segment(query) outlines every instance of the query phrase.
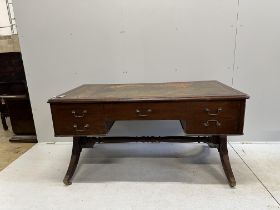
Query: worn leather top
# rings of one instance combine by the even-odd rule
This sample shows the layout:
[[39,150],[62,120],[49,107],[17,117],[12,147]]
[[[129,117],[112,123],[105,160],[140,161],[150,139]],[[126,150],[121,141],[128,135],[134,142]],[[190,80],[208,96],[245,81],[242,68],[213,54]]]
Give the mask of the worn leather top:
[[224,99],[246,99],[250,97],[246,94],[241,92],[223,84],[217,81],[197,81],[193,82],[181,82],[159,83],[148,83],[126,84],[86,84],[52,98],[48,101],[49,103],[58,102],[97,102],[136,101],[160,101],[164,100],[168,101],[172,100],[198,100],[217,99],[215,100]]

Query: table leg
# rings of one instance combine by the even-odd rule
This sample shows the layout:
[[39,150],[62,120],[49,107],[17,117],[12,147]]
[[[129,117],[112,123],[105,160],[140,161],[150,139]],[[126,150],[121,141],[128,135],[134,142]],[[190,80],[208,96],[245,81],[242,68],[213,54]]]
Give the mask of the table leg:
[[70,161],[68,168],[68,169],[65,176],[63,181],[65,185],[70,185],[72,184],[71,180],[74,173],[78,164],[79,159],[82,148],[81,144],[80,137],[73,137],[73,142],[72,153]]
[[213,136],[213,143],[216,143],[218,147],[218,152],[219,150],[220,157],[225,174],[228,180],[229,184],[231,187],[235,187],[236,185],[236,183],[234,175],[232,171],[232,170],[228,154],[227,143],[227,136],[223,135],[224,136]]
[[1,113],[1,119],[3,127],[4,130],[8,130],[8,126],[6,122],[6,117],[4,113]]

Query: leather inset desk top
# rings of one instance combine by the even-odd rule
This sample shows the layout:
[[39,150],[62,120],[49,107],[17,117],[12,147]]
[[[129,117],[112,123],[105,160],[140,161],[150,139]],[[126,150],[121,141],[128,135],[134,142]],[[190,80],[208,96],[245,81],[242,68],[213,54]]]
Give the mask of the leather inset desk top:
[[194,82],[182,82],[160,83],[149,83],[127,84],[85,84],[53,98],[48,101],[51,102],[72,102],[103,102],[107,101],[111,102],[120,101],[143,101],[180,100],[198,100],[217,99],[221,100],[222,98],[231,99],[244,99],[249,98],[248,95],[236,90],[217,81],[198,81]]

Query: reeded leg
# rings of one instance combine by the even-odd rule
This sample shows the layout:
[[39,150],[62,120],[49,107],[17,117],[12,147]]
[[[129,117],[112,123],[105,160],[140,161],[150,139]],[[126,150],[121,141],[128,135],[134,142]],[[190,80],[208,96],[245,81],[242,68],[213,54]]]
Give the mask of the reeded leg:
[[71,180],[74,173],[78,164],[79,159],[82,148],[80,138],[78,137],[73,137],[73,142],[72,153],[70,161],[68,168],[68,169],[65,176],[63,181],[65,185],[70,185],[72,184]]
[[232,170],[228,154],[227,143],[227,136],[215,136],[214,139],[218,144],[218,149],[220,156],[220,157],[225,174],[228,180],[229,184],[231,187],[235,187],[236,185],[236,183],[234,175],[232,171]]

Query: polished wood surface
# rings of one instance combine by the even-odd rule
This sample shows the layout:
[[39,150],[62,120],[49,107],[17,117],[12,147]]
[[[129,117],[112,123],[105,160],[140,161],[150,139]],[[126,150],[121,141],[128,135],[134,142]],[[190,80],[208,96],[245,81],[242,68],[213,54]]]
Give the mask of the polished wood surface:
[[52,114],[53,124],[56,136],[67,136],[84,135],[107,134],[109,127],[105,121],[103,113],[103,108],[101,104],[66,104],[68,105],[62,104],[51,104],[51,108]]
[[207,101],[191,102],[188,106],[188,117],[186,118],[187,124],[184,128],[185,132],[189,134],[219,134],[236,135],[243,134],[243,124],[244,114],[242,111],[245,106],[245,100],[225,100],[221,101]]
[[[243,131],[246,100],[249,96],[217,81],[202,81],[200,82],[158,83],[138,84],[114,84],[84,85],[52,98],[49,101],[51,108],[55,136],[73,136],[74,140],[71,160],[64,181],[65,184],[71,184],[71,179],[77,166],[80,153],[83,148],[92,147],[95,143],[108,142],[113,143],[135,141],[166,141],[189,142],[195,139],[199,142],[205,142],[210,144],[218,149],[223,167],[229,183],[232,188],[236,184],[233,173],[231,169],[227,149],[227,135],[242,135]],[[186,135],[181,137],[105,137],[116,120],[180,120],[183,129]]]
[[220,101],[217,100],[213,101],[189,101],[151,102],[130,102],[97,104],[83,103],[51,103],[51,108],[53,120],[53,125],[56,136],[91,135],[105,134],[109,131],[108,122],[111,121],[113,122],[117,120],[180,120],[183,128],[186,134],[219,134],[236,135],[243,134],[243,124],[245,100],[227,100]]

